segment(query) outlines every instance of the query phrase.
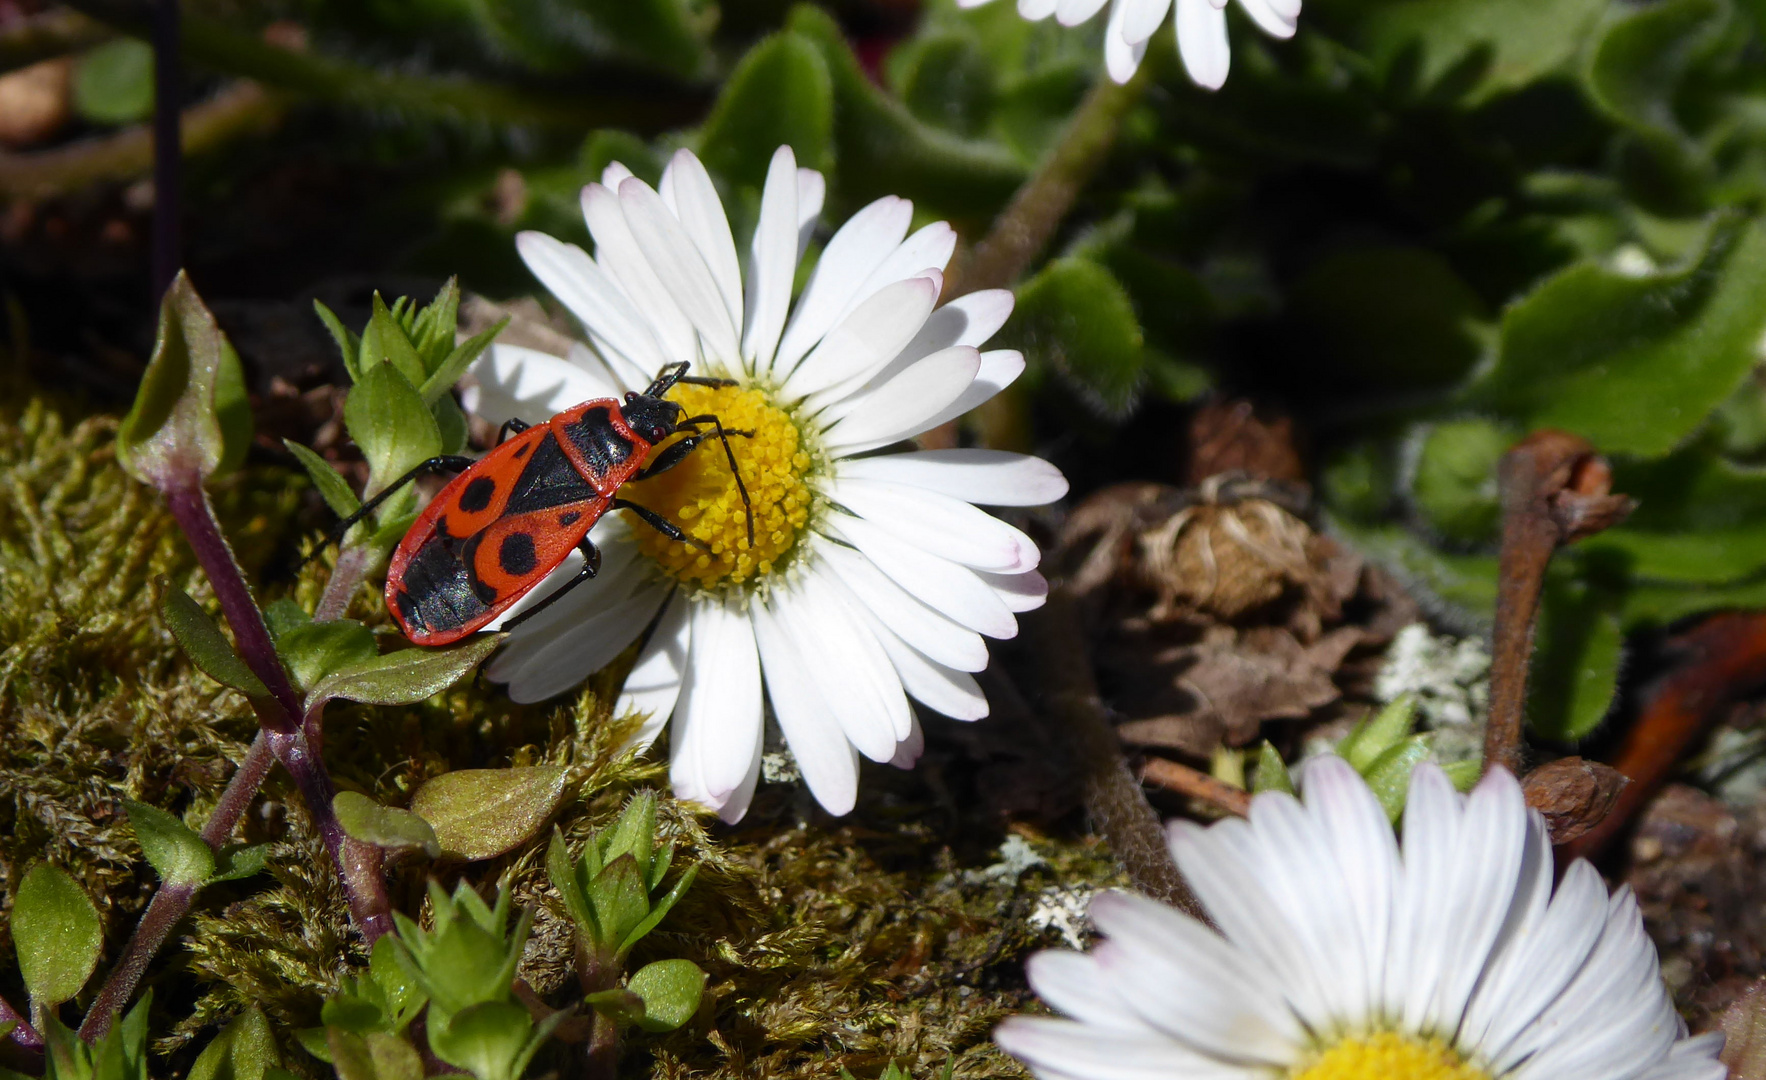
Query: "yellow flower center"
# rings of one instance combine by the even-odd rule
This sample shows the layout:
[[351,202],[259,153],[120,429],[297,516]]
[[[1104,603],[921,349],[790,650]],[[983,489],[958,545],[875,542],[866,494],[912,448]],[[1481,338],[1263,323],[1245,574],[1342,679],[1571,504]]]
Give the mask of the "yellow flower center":
[[1290,1080],[1490,1080],[1489,1074],[1463,1060],[1453,1048],[1438,1038],[1421,1039],[1390,1032],[1380,1032],[1359,1037],[1346,1038],[1332,1045],[1304,1067],[1290,1070]]
[[772,574],[791,551],[811,516],[816,496],[806,480],[815,459],[794,421],[757,388],[677,386],[671,396],[687,410],[685,416],[716,415],[728,432],[752,432],[746,436],[731,436],[729,441],[752,507],[754,531],[750,545],[744,503],[722,445],[711,435],[673,469],[628,487],[626,497],[677,524],[704,547],[669,540],[644,523],[632,521],[640,549],[668,574],[685,583],[706,587],[738,585]]

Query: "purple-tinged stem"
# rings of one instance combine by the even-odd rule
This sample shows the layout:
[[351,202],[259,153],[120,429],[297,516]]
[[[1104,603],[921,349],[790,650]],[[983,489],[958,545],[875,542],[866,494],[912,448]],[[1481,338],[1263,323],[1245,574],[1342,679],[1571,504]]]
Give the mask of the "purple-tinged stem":
[[29,1022],[26,1016],[15,1009],[4,998],[0,998],[0,1023],[12,1022],[14,1026],[4,1040],[0,1040],[0,1065],[20,1071],[34,1072],[41,1068],[45,1045],[42,1037]]
[[[187,884],[163,884],[155,894],[115,966],[111,969],[86,1015],[78,1034],[89,1043],[106,1035],[114,1019],[132,997],[146,969],[178,922],[187,914],[199,886]],[[273,759],[268,736],[260,729],[247,754],[228,783],[200,835],[210,848],[218,851],[226,843],[258,791]]]
[[[335,816],[331,802],[336,793],[328,774],[303,730],[301,702],[287,675],[245,578],[222,534],[204,489],[199,485],[166,489],[167,502],[206,574],[235,637],[240,656],[270,691],[269,697],[252,701],[266,732],[271,752],[288,770],[304,798],[310,817],[336,864],[357,925],[369,945],[392,928],[390,908],[380,870],[380,850],[348,838]],[[318,716],[306,717],[308,727],[316,727]]]
[[359,589],[375,553],[365,545],[347,545],[342,548],[313,616],[315,621],[322,622],[340,619],[346,616],[352,600]]

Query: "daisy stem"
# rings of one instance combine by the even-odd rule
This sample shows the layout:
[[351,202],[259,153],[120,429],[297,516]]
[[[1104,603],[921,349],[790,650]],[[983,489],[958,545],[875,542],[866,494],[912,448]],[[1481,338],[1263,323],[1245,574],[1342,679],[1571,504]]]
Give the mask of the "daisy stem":
[[1533,650],[1535,623],[1549,561],[1559,547],[1617,524],[1631,511],[1631,499],[1610,493],[1611,470],[1586,440],[1566,432],[1548,429],[1533,433],[1507,452],[1498,466],[1503,522],[1492,654],[1490,704],[1484,752],[1484,770],[1500,766],[1518,776],[1523,772],[1522,734],[1529,667]]
[[1176,906],[1200,920],[1208,919],[1172,859],[1161,822],[1126,762],[1108,710],[1099,696],[1092,670],[1091,652],[1082,628],[1085,624],[1070,586],[1063,584],[1052,589],[1044,608],[1025,620],[1045,683],[1045,706],[1071,741],[1083,773],[1083,794],[1086,810],[1139,891]]
[[1144,64],[1128,83],[1120,84],[1101,74],[1050,152],[993,223],[988,233],[975,247],[961,275],[963,292],[1007,287],[1017,280],[1050,240],[1083,189],[1100,168],[1116,138],[1123,119],[1142,96],[1152,78],[1152,64]]

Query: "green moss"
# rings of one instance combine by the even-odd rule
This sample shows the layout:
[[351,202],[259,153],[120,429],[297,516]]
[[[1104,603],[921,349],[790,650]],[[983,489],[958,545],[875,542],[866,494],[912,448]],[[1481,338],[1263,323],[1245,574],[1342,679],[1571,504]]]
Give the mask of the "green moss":
[[[626,1075],[793,1077],[877,1076],[890,1061],[928,1077],[954,1056],[957,1077],[1024,1076],[987,1041],[993,1023],[1030,1002],[1019,965],[1024,952],[1059,940],[1029,921],[1046,889],[1115,885],[1112,860],[1089,839],[1037,837],[1032,847],[1046,861],[1019,872],[999,865],[1000,827],[938,797],[924,774],[868,768],[860,808],[837,822],[818,812],[799,786],[764,784],[745,823],[734,831],[666,797],[659,806],[662,831],[702,868],[685,900],[633,958],[633,967],[670,955],[691,958],[711,975],[701,1012],[679,1032],[634,1038],[623,1062]],[[110,451],[115,422],[101,417],[72,424],[47,402],[0,416],[0,718],[0,884],[40,857],[69,867],[97,899],[105,919],[108,969],[154,886],[119,806],[125,796],[170,809],[200,825],[255,730],[245,701],[190,669],[156,615],[162,575],[207,604],[208,588],[157,496],[123,477]],[[293,1031],[317,1023],[320,1002],[365,955],[349,927],[342,893],[285,774],[273,771],[238,838],[273,845],[265,874],[202,892],[190,918],[152,968],[156,1072],[180,1073],[211,1030],[249,1004],[265,1009],[292,1068],[318,1079],[330,1070],[296,1049]],[[633,726],[609,718],[617,671],[596,678],[572,703],[521,707],[482,677],[413,707],[331,706],[323,750],[338,785],[398,806],[427,778],[455,768],[547,763],[570,765],[573,793],[556,822],[574,843],[609,821],[638,786],[668,787],[662,755],[621,752]],[[557,1005],[573,1001],[570,931],[542,870],[545,833],[500,859],[463,866],[409,859],[390,868],[391,897],[403,911],[421,913],[425,879],[468,880],[486,890],[503,878],[539,913],[522,976]],[[294,560],[304,479],[278,469],[252,467],[214,492],[228,533],[255,582]],[[286,593],[311,608],[326,577],[323,563],[258,594],[264,603]],[[392,632],[375,591],[365,588],[351,611],[381,633]],[[534,1070],[552,1069],[581,1048],[554,1044]],[[3,974],[0,992],[17,1001],[16,974]]]

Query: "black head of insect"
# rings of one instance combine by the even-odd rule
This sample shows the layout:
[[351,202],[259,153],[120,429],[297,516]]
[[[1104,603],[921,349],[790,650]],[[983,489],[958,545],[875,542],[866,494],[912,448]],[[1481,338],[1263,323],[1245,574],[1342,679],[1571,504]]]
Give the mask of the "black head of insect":
[[647,393],[628,392],[625,396],[625,404],[620,407],[621,416],[628,428],[635,434],[654,445],[677,430],[684,408],[678,403]]

